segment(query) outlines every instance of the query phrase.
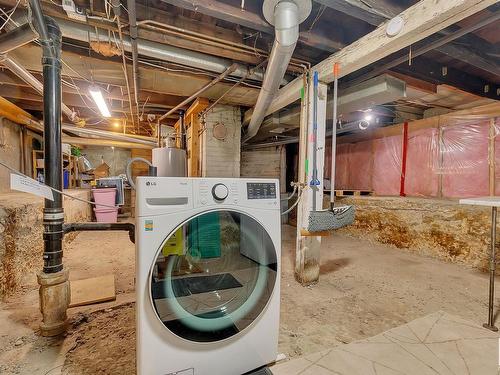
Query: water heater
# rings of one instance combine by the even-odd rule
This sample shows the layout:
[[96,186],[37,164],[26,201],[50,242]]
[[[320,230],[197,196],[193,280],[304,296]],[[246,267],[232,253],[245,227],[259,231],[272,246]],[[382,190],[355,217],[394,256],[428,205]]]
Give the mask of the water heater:
[[161,148],[156,148],[152,150],[152,163],[157,169],[157,177],[183,177],[187,176],[187,158],[186,151],[182,149],[171,147],[163,147]]

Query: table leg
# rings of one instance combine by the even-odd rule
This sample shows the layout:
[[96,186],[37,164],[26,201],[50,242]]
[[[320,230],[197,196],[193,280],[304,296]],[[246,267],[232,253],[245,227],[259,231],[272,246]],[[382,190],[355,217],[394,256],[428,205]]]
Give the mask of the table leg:
[[488,323],[483,324],[483,327],[491,330],[496,332],[498,329],[494,324],[493,307],[494,309],[494,292],[495,274],[496,262],[495,258],[496,246],[496,233],[497,211],[497,207],[492,207],[491,237],[491,243],[490,266],[490,279],[489,288]]

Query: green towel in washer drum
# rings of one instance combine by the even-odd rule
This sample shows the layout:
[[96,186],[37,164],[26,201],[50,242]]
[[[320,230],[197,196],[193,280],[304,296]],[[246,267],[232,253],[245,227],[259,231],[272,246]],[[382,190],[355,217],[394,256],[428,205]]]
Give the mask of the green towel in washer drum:
[[221,256],[221,230],[219,216],[218,212],[204,214],[194,219],[189,222],[189,251],[191,256],[201,258],[213,258]]

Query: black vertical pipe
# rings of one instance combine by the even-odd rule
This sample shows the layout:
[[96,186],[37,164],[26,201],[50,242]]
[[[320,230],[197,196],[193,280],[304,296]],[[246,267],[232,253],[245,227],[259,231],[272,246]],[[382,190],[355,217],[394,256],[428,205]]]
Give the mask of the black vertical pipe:
[[[42,60],[43,69],[44,131],[44,143],[45,183],[57,190],[62,190],[62,161],[61,136],[61,33],[57,24],[52,18],[44,17],[48,38],[48,42],[44,44]],[[62,204],[62,197],[60,193],[53,192],[54,200],[45,200],[44,213],[44,249],[43,258],[44,262],[43,271],[47,273],[56,273],[63,269],[62,257],[63,253],[62,245],[64,216]]]
[[180,148],[182,149],[186,149],[186,138],[185,119],[185,112],[182,110],[179,111],[180,129]]

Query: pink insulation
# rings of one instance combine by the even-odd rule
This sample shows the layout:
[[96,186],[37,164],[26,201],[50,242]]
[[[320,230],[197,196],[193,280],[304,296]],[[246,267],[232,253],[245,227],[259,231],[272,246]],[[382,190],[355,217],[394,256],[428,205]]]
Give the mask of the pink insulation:
[[373,141],[366,141],[353,144],[350,145],[349,154],[349,169],[348,171],[349,177],[348,181],[350,190],[372,190],[372,182],[373,166],[372,149]]
[[456,125],[443,128],[443,139],[441,144],[442,164],[437,167],[443,175],[442,190],[443,197],[468,197],[489,195],[489,176],[488,153],[488,137],[489,129],[487,123]]
[[[495,194],[500,196],[500,122],[497,118],[494,128],[490,130],[491,120],[487,116],[477,116],[457,117],[451,116],[443,117],[439,128],[430,128],[413,131],[409,122],[408,143],[406,157],[406,173],[404,180],[404,192],[406,196],[457,198],[489,195],[489,181],[490,177],[489,160],[489,143],[490,131],[495,138]],[[337,145],[336,156],[335,190],[372,190],[377,195],[399,196],[401,187],[403,135],[398,135],[361,142]],[[330,146],[326,147],[325,177],[330,179]]]
[[335,189],[349,189],[349,158],[350,144],[341,144],[337,146],[336,164],[335,177]]
[[373,139],[374,147],[373,176],[373,190],[376,195],[399,195],[400,189],[401,166],[402,144],[402,136],[393,136],[374,140]]
[[436,145],[438,134],[438,129],[431,128],[410,132],[408,138],[407,160],[405,184],[405,194],[408,196],[415,196],[434,197],[438,195],[438,175],[435,169],[435,164],[437,160],[438,151]]

